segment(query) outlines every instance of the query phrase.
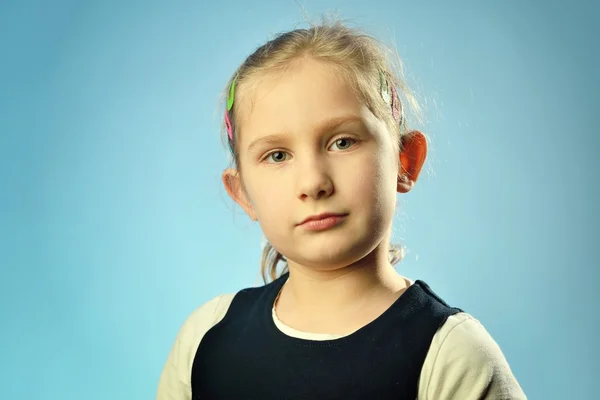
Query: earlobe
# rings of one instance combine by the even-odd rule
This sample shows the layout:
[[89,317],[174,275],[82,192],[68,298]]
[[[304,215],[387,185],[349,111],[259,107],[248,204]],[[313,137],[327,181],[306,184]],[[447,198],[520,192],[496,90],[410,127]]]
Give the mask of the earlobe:
[[401,193],[405,193],[409,192],[412,188],[414,186],[415,182],[409,179],[409,177],[405,174],[401,174],[398,176],[397,185],[397,192]]
[[417,181],[427,155],[427,139],[424,134],[419,131],[411,131],[402,137],[402,148],[399,155],[400,159],[399,172],[397,191],[401,193],[409,192]]
[[253,207],[243,187],[240,176],[238,171],[234,169],[226,169],[222,175],[222,181],[225,189],[228,194],[244,211],[253,221],[257,221],[257,217]]

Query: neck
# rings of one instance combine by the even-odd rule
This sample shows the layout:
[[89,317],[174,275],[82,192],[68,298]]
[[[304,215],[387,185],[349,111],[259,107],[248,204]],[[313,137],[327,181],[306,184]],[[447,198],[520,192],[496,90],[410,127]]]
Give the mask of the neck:
[[300,312],[310,312],[316,310],[321,314],[336,314],[343,310],[349,311],[360,307],[373,298],[399,292],[407,287],[407,283],[395,270],[389,261],[388,247],[382,246],[382,248],[376,248],[373,252],[357,262],[344,267],[330,270],[316,269],[303,266],[288,259],[289,278],[284,289],[287,304]]

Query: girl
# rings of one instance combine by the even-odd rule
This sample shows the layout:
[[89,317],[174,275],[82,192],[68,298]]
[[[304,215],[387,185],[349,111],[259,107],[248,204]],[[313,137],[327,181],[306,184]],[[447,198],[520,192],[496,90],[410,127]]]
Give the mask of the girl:
[[[450,307],[422,281],[413,282],[399,275],[393,267],[403,253],[389,244],[397,194],[412,190],[426,158],[427,144],[424,134],[408,130],[403,105],[412,98],[398,75],[394,75],[381,47],[374,39],[337,23],[286,32],[254,51],[237,70],[227,87],[225,122],[228,143],[234,159],[234,168],[225,170],[222,177],[226,191],[261,228],[269,242],[263,253],[262,270],[266,285],[219,296],[197,309],[184,323],[167,360],[159,384],[157,399],[496,399],[522,399],[526,398],[496,343],[478,321],[458,308]],[[285,265],[278,275],[278,263]]]

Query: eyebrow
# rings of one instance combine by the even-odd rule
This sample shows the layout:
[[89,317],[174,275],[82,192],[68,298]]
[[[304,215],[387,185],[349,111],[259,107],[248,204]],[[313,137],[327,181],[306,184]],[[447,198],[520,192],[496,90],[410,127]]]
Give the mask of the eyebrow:
[[[343,125],[350,123],[363,123],[363,119],[359,116],[353,115],[345,116],[333,118],[325,121],[316,126],[316,131],[320,132],[324,132],[334,130],[338,128]],[[275,144],[279,143],[284,140],[284,135],[280,134],[273,134],[258,138],[254,140],[250,143],[248,147],[248,151],[250,151],[255,147],[261,144]]]

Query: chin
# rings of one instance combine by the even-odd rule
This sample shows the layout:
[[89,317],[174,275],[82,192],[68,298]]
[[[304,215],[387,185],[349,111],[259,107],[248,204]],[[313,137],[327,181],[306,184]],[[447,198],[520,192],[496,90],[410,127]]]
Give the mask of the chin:
[[295,248],[289,258],[295,262],[304,266],[321,270],[333,270],[345,267],[355,263],[369,254],[373,249],[370,243],[364,243],[352,242],[354,243],[336,244],[327,245],[327,243],[322,243],[316,248],[313,246],[308,246],[300,252]]

